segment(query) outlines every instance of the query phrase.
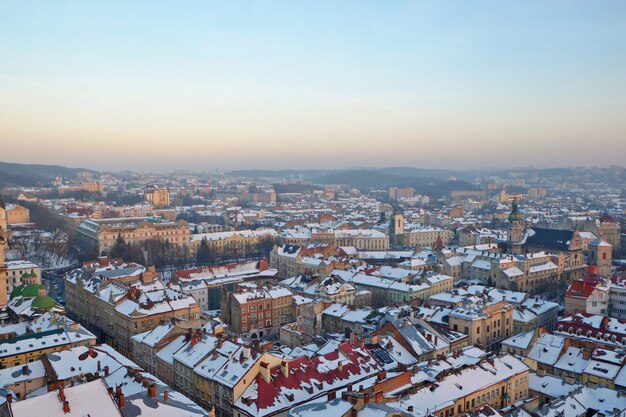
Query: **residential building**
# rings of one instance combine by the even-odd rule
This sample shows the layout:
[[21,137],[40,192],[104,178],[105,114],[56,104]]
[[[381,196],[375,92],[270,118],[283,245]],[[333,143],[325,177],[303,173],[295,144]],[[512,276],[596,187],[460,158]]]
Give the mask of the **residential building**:
[[279,287],[262,287],[254,288],[239,286],[235,291],[229,294],[222,311],[229,311],[223,318],[228,326],[230,331],[251,339],[262,338],[279,334],[280,327],[295,320],[292,311],[293,294],[288,289]]
[[469,343],[475,345],[481,346],[489,349],[498,348],[500,342],[505,339],[511,336],[513,331],[513,307],[505,301],[490,303],[465,303],[462,307],[458,307],[451,312],[449,318],[449,325],[453,330],[461,332],[469,336]]

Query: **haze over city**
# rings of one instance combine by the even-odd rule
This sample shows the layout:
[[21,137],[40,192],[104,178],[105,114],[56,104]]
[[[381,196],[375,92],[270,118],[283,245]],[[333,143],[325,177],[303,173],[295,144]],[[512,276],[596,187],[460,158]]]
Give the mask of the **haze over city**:
[[255,168],[341,168],[353,166],[415,166],[453,168],[524,166],[604,166],[623,163],[626,147],[626,3],[618,1],[492,2],[202,2],[62,2],[3,2],[0,29],[0,125],[1,161],[56,164],[106,170],[166,171],[173,169],[201,170]]
[[577,0],[383,1],[364,0],[162,1],[0,0],[0,417],[626,417],[626,2]]

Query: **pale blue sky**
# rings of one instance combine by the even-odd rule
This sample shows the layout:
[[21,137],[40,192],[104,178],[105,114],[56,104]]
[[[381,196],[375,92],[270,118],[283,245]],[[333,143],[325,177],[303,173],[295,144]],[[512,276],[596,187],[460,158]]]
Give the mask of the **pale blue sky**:
[[1,1],[0,13],[0,158],[6,161],[52,163],[108,169],[162,170],[179,168],[204,169],[370,166],[404,165],[437,167],[588,165],[623,164],[626,142],[626,1],[438,1],[426,2],[364,1],[225,1],[104,1]]

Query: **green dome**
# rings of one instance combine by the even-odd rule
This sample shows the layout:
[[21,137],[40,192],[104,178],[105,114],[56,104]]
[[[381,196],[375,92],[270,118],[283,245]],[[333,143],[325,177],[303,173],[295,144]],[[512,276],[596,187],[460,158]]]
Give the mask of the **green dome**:
[[41,310],[48,310],[52,308],[56,305],[55,301],[49,296],[38,296],[32,301],[31,306],[32,309]]
[[40,288],[45,288],[45,286],[36,284],[30,284],[28,285],[22,285],[15,287],[11,293],[10,299],[20,296],[25,297],[38,297]]

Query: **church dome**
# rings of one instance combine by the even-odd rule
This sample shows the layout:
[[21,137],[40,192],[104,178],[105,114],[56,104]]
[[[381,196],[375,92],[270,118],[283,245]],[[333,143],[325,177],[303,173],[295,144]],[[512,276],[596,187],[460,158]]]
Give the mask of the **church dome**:
[[38,296],[33,300],[31,304],[31,308],[37,310],[49,310],[53,308],[56,304],[54,300],[49,296],[45,295],[47,296]]
[[12,299],[19,296],[26,297],[37,297],[41,288],[45,289],[45,286],[36,284],[30,284],[28,285],[22,285],[15,287],[11,293],[10,298]]

